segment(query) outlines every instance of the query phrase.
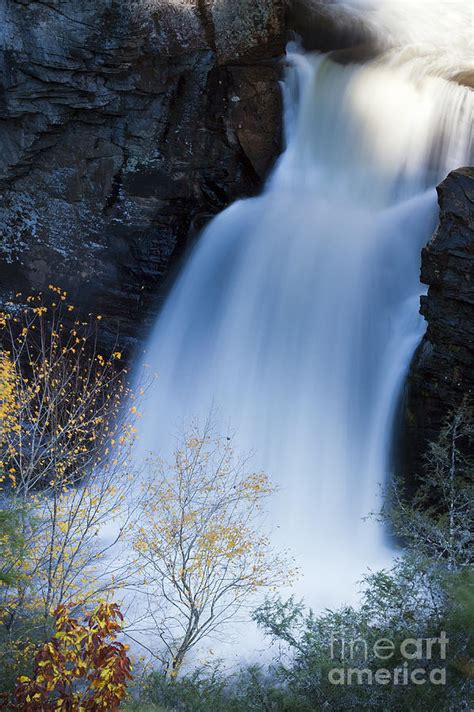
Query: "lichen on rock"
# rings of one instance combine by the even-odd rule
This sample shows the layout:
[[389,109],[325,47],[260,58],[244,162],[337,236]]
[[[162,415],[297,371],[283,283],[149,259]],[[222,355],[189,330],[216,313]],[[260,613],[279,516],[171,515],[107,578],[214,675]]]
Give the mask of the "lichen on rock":
[[279,81],[285,39],[284,14],[281,0],[244,1],[237,14],[229,0],[94,0],[83,4],[70,0],[22,2],[16,0],[0,6],[0,118],[2,122],[2,150],[0,157],[2,294],[4,298],[19,289],[37,289],[59,279],[85,311],[93,305],[118,324],[124,340],[134,344],[139,324],[145,330],[152,321],[170,269],[205,222],[235,198],[256,192],[280,150],[281,124]]

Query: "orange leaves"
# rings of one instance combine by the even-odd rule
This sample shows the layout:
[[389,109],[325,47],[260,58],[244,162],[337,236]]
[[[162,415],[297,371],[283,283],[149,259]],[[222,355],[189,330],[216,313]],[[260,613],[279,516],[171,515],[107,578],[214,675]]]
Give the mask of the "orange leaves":
[[128,681],[132,679],[130,659],[127,654],[128,647],[117,640],[117,634],[122,627],[123,617],[116,603],[102,603],[85,617],[82,623],[70,616],[70,611],[64,606],[58,606],[54,614],[55,635],[38,652],[35,659],[35,671],[31,678],[27,676],[20,677],[8,709],[27,710],[34,712],[46,712],[54,710],[63,710],[93,712],[100,710],[117,711],[125,695]]

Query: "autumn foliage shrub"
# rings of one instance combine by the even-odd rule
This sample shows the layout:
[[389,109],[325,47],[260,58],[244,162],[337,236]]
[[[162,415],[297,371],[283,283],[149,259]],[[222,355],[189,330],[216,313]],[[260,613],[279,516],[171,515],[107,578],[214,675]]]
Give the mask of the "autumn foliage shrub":
[[116,603],[102,603],[83,619],[83,623],[71,616],[70,611],[61,604],[54,613],[54,636],[40,648],[35,658],[35,668],[32,676],[21,676],[13,693],[2,698],[1,709],[35,712],[47,712],[51,710],[61,710],[69,712],[93,712],[118,710],[126,692],[127,683],[131,678],[131,663],[126,646],[116,639],[123,617]]

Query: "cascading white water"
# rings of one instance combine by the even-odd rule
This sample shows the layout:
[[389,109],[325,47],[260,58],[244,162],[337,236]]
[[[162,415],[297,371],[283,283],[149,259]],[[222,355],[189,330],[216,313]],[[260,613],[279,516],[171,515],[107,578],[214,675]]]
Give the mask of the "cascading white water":
[[468,89],[414,70],[413,63],[375,61],[365,66],[340,66],[323,56],[307,56],[291,51],[286,86],[287,148],[261,197],[237,202],[212,221],[189,257],[159,317],[148,344],[144,360],[159,374],[156,390],[145,406],[140,448],[167,453],[181,424],[196,416],[206,418],[212,408],[219,428],[235,430],[239,450],[254,452],[253,467],[264,469],[280,489],[271,509],[275,543],[290,548],[304,571],[303,592],[313,605],[339,602],[345,597],[345,589],[367,565],[380,563],[388,554],[383,532],[375,525],[361,520],[378,506],[379,486],[388,477],[394,412],[411,357],[424,331],[423,319],[418,315],[420,253],[437,221],[435,185],[450,170],[467,162],[470,143],[471,96]]

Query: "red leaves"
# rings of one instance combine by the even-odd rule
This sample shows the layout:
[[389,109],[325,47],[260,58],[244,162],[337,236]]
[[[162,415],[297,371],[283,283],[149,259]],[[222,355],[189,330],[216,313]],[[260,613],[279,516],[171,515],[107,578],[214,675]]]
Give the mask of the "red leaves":
[[127,646],[116,640],[116,634],[121,628],[123,617],[117,604],[101,603],[96,609],[84,617],[84,623],[79,623],[77,619],[71,617],[68,608],[59,605],[54,614],[56,632],[51,641],[44,644],[35,657],[35,671],[32,678],[21,677],[10,701],[0,702],[0,709],[25,710],[32,712],[47,712],[61,710],[65,712],[117,712],[126,693],[126,686],[131,677],[131,661],[127,654]]

